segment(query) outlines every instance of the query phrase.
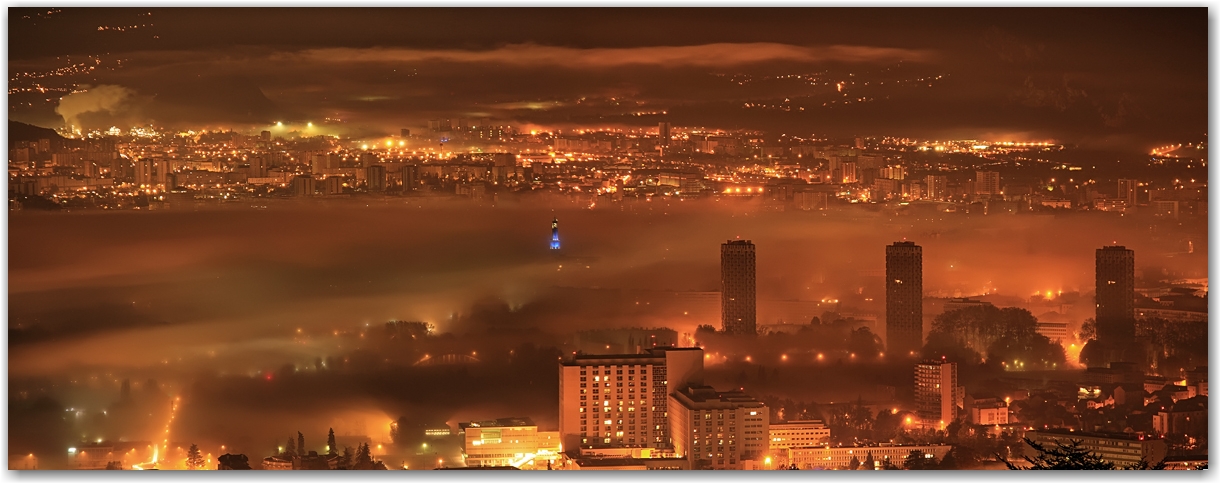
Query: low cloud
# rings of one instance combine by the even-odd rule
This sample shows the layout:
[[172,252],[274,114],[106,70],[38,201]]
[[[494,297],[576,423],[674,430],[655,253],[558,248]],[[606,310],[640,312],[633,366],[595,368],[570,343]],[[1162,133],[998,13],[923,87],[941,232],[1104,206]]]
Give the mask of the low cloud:
[[280,55],[310,61],[351,62],[410,62],[433,61],[464,63],[496,63],[522,66],[537,65],[552,65],[576,68],[607,68],[637,65],[647,65],[667,67],[710,67],[739,65],[766,62],[854,62],[927,61],[933,55],[924,50],[842,45],[807,47],[785,44],[761,43],[720,43],[686,46],[658,46],[627,48],[593,48],[587,49],[531,44],[516,44],[484,51],[454,50],[431,50],[396,48],[342,48],[306,50],[298,53]]

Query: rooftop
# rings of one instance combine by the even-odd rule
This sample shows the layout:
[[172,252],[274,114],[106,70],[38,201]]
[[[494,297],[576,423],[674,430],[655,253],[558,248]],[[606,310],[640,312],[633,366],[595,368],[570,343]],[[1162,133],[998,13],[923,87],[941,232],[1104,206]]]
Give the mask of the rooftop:
[[1046,429],[1031,431],[1033,432],[1054,435],[1061,435],[1081,438],[1085,437],[1096,438],[1119,439],[1133,441],[1141,441],[1145,439],[1143,435],[1131,433],[1087,432],[1061,428]]
[[508,427],[531,426],[537,426],[529,417],[511,417],[509,418],[501,418],[493,420],[479,421],[473,421],[469,423],[463,423],[463,427]]
[[734,391],[720,392],[709,386],[691,386],[678,391],[674,395],[680,395],[685,399],[695,403],[720,403],[740,405],[757,405],[761,407],[762,403],[756,399],[740,391]]
[[703,349],[699,347],[656,347],[647,349],[646,353],[636,354],[604,354],[600,355],[590,354],[579,354],[575,355],[569,360],[565,360],[561,365],[589,365],[581,362],[598,361],[606,361],[626,359],[663,359],[666,351],[702,351]]
[[435,470],[519,470],[521,469],[516,467],[510,466],[471,466],[467,467],[453,467],[435,468]]

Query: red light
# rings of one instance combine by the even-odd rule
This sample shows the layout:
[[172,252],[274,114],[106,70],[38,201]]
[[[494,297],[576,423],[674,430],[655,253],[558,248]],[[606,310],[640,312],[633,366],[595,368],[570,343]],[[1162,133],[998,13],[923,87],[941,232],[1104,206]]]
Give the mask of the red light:
[[265,376],[265,378],[267,381],[271,381],[273,379],[273,375],[271,373],[267,373]]

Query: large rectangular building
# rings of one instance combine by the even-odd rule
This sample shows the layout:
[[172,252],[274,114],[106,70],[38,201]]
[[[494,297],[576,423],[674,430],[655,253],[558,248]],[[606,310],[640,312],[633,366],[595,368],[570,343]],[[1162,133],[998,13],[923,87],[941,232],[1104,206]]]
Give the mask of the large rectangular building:
[[768,454],[772,459],[773,467],[786,467],[792,463],[788,459],[789,449],[814,446],[821,446],[829,443],[830,437],[830,429],[820,420],[776,422],[770,423],[769,434],[769,449]]
[[577,355],[560,363],[559,400],[560,413],[559,430],[565,450],[612,448],[653,448],[668,450],[672,445],[667,416],[669,394],[688,385],[702,385],[704,353],[701,348],[667,348],[650,348],[643,354],[601,355]]
[[1117,199],[1124,201],[1129,209],[1137,206],[1137,197],[1139,189],[1139,183],[1137,180],[1129,179],[1118,179],[1118,186]]
[[788,451],[788,460],[800,470],[821,469],[847,469],[853,458],[863,464],[871,460],[873,467],[860,469],[881,469],[887,460],[893,465],[901,468],[906,458],[916,451],[929,458],[943,459],[953,447],[948,445],[897,445],[881,443],[875,446],[853,446],[841,447],[821,446],[801,448],[794,448]]
[[1133,336],[1133,320],[1135,311],[1134,262],[1134,251],[1121,246],[1107,246],[1096,250],[1095,282],[1096,300],[1096,315],[1095,319],[1098,323],[1098,338],[1114,337],[1125,338]]
[[997,196],[1002,194],[1000,184],[1000,173],[993,171],[976,171],[975,195]]
[[915,372],[915,397],[917,413],[923,426],[939,429],[943,429],[957,417],[957,410],[964,402],[964,389],[957,385],[957,363],[938,361],[925,361],[917,364]]
[[912,355],[922,349],[923,331],[922,308],[922,247],[910,241],[902,241],[886,247],[886,351],[896,355]]
[[830,437],[830,430],[822,420],[808,420],[806,421],[791,421],[771,423],[769,428],[770,446],[773,449],[785,447],[792,447],[816,445],[820,445],[828,442]]
[[744,469],[753,467],[763,460],[769,449],[769,411],[761,402],[739,391],[719,392],[708,386],[693,386],[672,392],[669,401],[669,417],[675,455],[691,461],[692,468],[705,469]]
[[521,469],[538,469],[559,461],[562,448],[558,431],[538,431],[538,427],[528,418],[502,418],[494,420],[463,423],[459,425],[463,438],[463,455],[465,465],[473,467],[513,467]]
[[927,200],[944,200],[947,196],[947,177],[942,175],[927,175],[925,178],[925,193],[923,198]]
[[[1138,463],[1142,458],[1150,464],[1155,464],[1163,460],[1167,453],[1167,446],[1164,440],[1133,433],[1100,433],[1073,431],[1066,429],[1046,429],[1027,432],[1026,437],[1038,444],[1051,448],[1056,448],[1056,442],[1066,444],[1072,441],[1079,441],[1083,449],[1097,454],[1105,461],[1121,466]],[[1025,445],[1025,451],[1034,452],[1033,448]]]
[[729,335],[756,335],[755,246],[748,240],[730,240],[722,245],[721,255],[722,279],[721,293],[722,317],[722,330]]

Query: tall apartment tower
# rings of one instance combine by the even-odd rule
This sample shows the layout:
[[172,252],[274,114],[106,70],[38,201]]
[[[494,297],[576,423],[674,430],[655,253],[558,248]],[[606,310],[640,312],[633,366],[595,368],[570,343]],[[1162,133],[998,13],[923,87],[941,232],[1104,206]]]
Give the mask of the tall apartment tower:
[[659,139],[658,144],[661,146],[669,146],[671,138],[671,124],[668,122],[658,122],[658,133]]
[[842,184],[854,184],[859,182],[859,179],[857,171],[857,163],[853,161],[840,163],[840,172],[841,178],[840,180]]
[[992,171],[976,171],[975,195],[1001,195],[1000,180],[1000,173]]
[[263,156],[253,156],[249,158],[249,169],[248,176],[254,178],[259,178],[266,177],[268,168],[268,164],[267,159]]
[[387,182],[386,171],[385,167],[379,164],[366,167],[366,182],[368,191],[373,192],[381,192],[385,191]]
[[560,242],[558,232],[558,222],[557,217],[552,220],[552,238],[550,244],[550,250],[560,250]]
[[704,353],[701,348],[666,348],[650,348],[644,354],[598,355],[575,355],[559,364],[559,431],[564,450],[618,448],[647,448],[673,450],[668,417],[670,394],[689,386],[703,386]]
[[955,419],[957,410],[964,402],[964,389],[958,386],[956,363],[940,361],[924,361],[915,366],[915,387],[916,413],[925,427],[943,429]]
[[171,162],[167,159],[162,158],[156,160],[154,165],[155,171],[153,178],[154,184],[162,188],[169,188],[171,168]]
[[1097,334],[1099,340],[1128,341],[1134,336],[1134,252],[1122,246],[1107,246],[1096,250],[1095,285]]
[[947,195],[947,177],[942,175],[927,175],[925,178],[925,183],[926,187],[924,199],[931,200],[944,200]]
[[913,242],[902,241],[886,247],[886,347],[888,352],[898,355],[903,355],[919,351],[922,346],[923,329],[922,312],[922,248]]
[[756,335],[755,246],[748,240],[730,240],[722,244],[721,257],[722,278],[721,293],[722,317],[722,330],[729,335]]
[[1129,209],[1135,207],[1137,203],[1137,197],[1139,182],[1132,179],[1118,179],[1118,187],[1117,198],[1126,202],[1126,205]]
[[755,461],[760,467],[769,451],[769,410],[762,402],[739,391],[720,392],[708,386],[693,386],[673,391],[669,401],[670,430],[675,456],[687,459],[695,468],[700,466],[715,469],[742,469],[746,461]]
[[153,171],[154,167],[154,161],[147,159],[141,159],[135,162],[135,184],[141,187],[151,187],[154,181]]

